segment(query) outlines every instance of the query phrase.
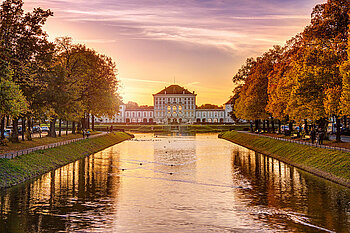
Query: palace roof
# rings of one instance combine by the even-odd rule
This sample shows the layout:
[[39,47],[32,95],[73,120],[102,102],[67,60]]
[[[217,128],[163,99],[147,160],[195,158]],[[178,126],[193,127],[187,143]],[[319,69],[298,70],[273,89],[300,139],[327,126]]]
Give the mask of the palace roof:
[[186,89],[178,85],[173,85],[166,87],[166,88],[156,94],[189,94],[193,95],[195,93],[192,93]]
[[135,107],[137,106],[131,106],[133,107],[126,106],[126,111],[152,111],[154,110],[154,106],[139,106]]

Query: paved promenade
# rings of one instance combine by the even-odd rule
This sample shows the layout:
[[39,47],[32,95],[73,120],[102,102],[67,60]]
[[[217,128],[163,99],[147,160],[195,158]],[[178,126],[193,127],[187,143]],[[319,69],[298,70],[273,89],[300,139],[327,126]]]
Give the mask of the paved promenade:
[[328,149],[338,150],[348,152],[350,152],[350,149],[338,147],[329,146],[325,145],[320,145],[315,143],[311,143],[309,142],[296,140],[283,138],[275,137],[262,134],[251,133],[249,132],[243,131],[239,131],[239,132],[253,135],[258,136],[260,136],[275,139],[283,141],[286,141],[294,143],[306,145],[311,146]]
[[[12,151],[2,154],[0,154],[0,158],[11,159],[12,159],[18,156],[31,153],[32,152],[39,150],[50,149],[48,148],[53,148],[64,145],[74,142],[82,140],[86,140],[86,137],[85,139],[81,137],[82,138],[79,138],[63,141],[55,143],[49,144],[44,145],[25,149],[16,151]],[[102,133],[89,136],[89,138],[92,138],[104,135],[106,134],[106,132],[102,132]]]

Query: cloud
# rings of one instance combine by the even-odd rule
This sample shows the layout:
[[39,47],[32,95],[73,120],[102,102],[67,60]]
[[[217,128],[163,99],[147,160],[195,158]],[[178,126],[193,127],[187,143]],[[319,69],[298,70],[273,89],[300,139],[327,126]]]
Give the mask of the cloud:
[[75,41],[92,46],[98,51],[118,59],[117,63],[126,96],[131,100],[143,102],[147,93],[151,93],[171,83],[161,79],[176,74],[186,86],[192,86],[200,98],[213,98],[213,103],[223,103],[231,93],[231,78],[247,57],[258,56],[276,44],[281,44],[303,30],[310,20],[310,14],[315,4],[325,2],[326,0],[176,0],[73,0],[26,0],[24,5],[27,10],[40,6],[45,9],[49,8],[56,14],[48,22],[48,30],[50,35],[61,36],[68,35],[73,37]]
[[161,81],[146,79],[129,78],[127,78],[121,77],[120,79],[124,81],[135,82],[153,83],[156,83],[169,84],[169,82]]
[[[52,6],[58,17],[69,22],[87,22],[95,27],[101,26],[106,27],[110,26],[115,32],[118,37],[125,38],[155,40],[169,40],[181,43],[189,43],[212,46],[227,50],[237,50],[243,44],[253,44],[259,41],[281,44],[285,40],[281,40],[282,34],[287,30],[297,32],[300,27],[300,21],[307,22],[311,9],[300,11],[300,4],[306,1],[298,0],[286,0],[282,1],[272,0],[247,0],[243,1],[237,0],[217,0],[207,1],[199,0],[169,1],[147,0],[121,0],[117,2],[110,0],[71,1],[61,0],[49,0],[47,1],[27,1],[31,4],[40,3]],[[272,30],[275,35],[271,37]],[[304,14],[294,14],[299,12]]]
[[116,41],[116,40],[100,39],[86,39],[84,40],[77,40],[74,42],[81,43],[95,43],[93,44],[100,43],[104,44],[107,43],[115,43]]

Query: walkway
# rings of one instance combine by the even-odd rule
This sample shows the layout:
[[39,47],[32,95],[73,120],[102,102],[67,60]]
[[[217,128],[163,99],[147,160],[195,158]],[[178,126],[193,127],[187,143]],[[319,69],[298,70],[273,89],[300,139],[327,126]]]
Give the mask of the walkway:
[[[83,138],[75,138],[77,139],[66,140],[68,141],[63,141],[55,143],[49,144],[44,145],[31,148],[23,149],[24,150],[12,151],[4,154],[0,154],[0,158],[7,159],[12,159],[18,156],[31,153],[32,152],[39,150],[43,150],[51,148],[53,148],[64,145],[79,141],[85,139]],[[102,132],[102,133],[89,136],[89,138],[92,138],[100,136],[107,134],[106,132]]]
[[253,135],[258,136],[260,136],[274,139],[278,140],[291,142],[294,143],[300,144],[317,147],[321,148],[337,150],[346,152],[350,152],[350,149],[338,147],[329,146],[325,145],[321,145],[314,143],[315,144],[308,142],[304,141],[300,141],[296,140],[283,138],[270,136],[261,134],[252,133],[244,131],[239,131],[239,132]]

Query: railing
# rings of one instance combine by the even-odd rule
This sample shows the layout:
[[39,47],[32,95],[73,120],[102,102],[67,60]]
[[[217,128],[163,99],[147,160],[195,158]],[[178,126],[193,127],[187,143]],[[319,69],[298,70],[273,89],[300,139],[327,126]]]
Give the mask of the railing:
[[[35,151],[48,149],[53,148],[60,146],[65,145],[85,139],[83,138],[74,138],[76,139],[72,139],[65,141],[59,142],[45,145],[39,146],[32,148],[25,149],[17,151],[10,152],[3,154],[0,155],[0,159],[12,159],[18,156],[27,154],[31,153]],[[101,136],[101,134],[97,134],[96,135],[92,135],[88,138],[98,137],[96,136]]]

